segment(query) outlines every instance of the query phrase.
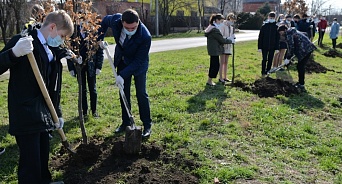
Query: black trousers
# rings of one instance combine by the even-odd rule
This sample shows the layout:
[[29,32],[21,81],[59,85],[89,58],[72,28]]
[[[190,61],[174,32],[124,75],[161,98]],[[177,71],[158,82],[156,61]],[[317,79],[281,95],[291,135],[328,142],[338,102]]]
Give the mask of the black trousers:
[[90,104],[93,115],[96,111],[97,107],[97,99],[96,80],[96,75],[92,76],[90,74],[88,71],[88,67],[86,65],[82,70],[82,108],[84,116],[86,114],[87,114],[88,109],[87,92],[87,86],[88,86],[90,97]]
[[210,56],[210,63],[209,72],[208,74],[209,78],[216,78],[218,74],[220,65],[219,58],[219,56]]
[[337,37],[336,39],[332,39],[332,44],[334,49],[336,49],[336,43]]
[[299,84],[304,85],[305,83],[305,66],[307,62],[311,55],[311,53],[309,54],[300,61],[298,62],[297,67],[298,74]]
[[318,45],[322,45],[322,41],[325,33],[325,31],[323,31],[319,30],[319,36],[318,41]]
[[262,69],[261,74],[267,74],[267,72],[271,69],[274,55],[275,50],[268,50],[262,49]]
[[17,144],[19,148],[19,153],[20,153],[19,157],[18,178],[18,184],[47,184],[51,182],[51,174],[48,168],[49,152],[49,137],[48,132],[42,132],[40,133],[35,133],[27,135],[19,135],[15,136]]

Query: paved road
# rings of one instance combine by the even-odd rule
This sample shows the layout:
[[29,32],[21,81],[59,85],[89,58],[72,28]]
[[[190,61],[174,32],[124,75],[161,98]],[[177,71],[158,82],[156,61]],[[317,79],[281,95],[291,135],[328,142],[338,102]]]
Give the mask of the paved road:
[[[151,50],[150,48],[150,53],[166,51],[173,50],[179,50],[189,48],[204,46],[207,44],[206,39],[206,37],[202,36],[204,37],[184,38],[166,39],[164,40],[152,41]],[[257,40],[259,31],[243,30],[242,29],[241,33],[236,34],[236,42],[249,41],[253,40]],[[114,56],[114,49],[115,45],[109,45],[109,50],[112,57]],[[1,75],[0,76],[0,81],[7,78],[9,73],[8,71]],[[105,53],[103,58],[108,59],[106,54]],[[62,61],[63,64],[66,65],[66,61]]]

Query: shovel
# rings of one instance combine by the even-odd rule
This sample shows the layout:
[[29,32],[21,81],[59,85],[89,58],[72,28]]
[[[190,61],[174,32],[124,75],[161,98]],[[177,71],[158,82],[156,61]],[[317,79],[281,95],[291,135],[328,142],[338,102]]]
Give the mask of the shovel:
[[[40,89],[42,93],[46,103],[49,109],[56,127],[60,126],[59,125],[59,122],[57,114],[51,100],[44,82],[40,72],[34,56],[32,52],[27,55],[31,66]],[[75,153],[76,152],[72,150],[70,145],[67,140],[64,132],[63,129],[60,128],[56,130],[59,134],[62,141],[62,145],[71,153]]]
[[[123,86],[118,85],[120,94],[121,97],[128,115],[130,120],[130,126],[127,126],[126,128],[125,141],[124,146],[124,150],[126,154],[137,154],[140,152],[141,148],[142,138],[142,134],[141,127],[135,125],[135,123],[131,112],[129,106],[129,104],[126,98],[125,94],[123,90]],[[117,75],[113,61],[113,60],[110,55],[108,47],[108,43],[104,41],[100,42],[100,47],[105,50],[115,78],[117,78]]]

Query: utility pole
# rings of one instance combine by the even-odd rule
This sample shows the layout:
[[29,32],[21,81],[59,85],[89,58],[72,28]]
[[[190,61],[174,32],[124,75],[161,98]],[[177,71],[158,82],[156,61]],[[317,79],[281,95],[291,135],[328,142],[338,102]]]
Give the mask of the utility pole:
[[160,0],[155,0],[155,29],[156,37],[160,36],[159,35],[159,5],[158,1]]

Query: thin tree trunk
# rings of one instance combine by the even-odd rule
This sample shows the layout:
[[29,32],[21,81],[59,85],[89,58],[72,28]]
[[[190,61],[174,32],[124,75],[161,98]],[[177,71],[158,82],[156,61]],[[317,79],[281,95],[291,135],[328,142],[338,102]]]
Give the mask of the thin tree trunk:
[[83,144],[88,144],[87,134],[86,131],[84,123],[84,119],[82,107],[82,72],[81,72],[83,67],[82,65],[76,64],[76,69],[78,85],[78,94],[79,92],[78,99],[78,103],[79,121],[80,125],[82,134]]

